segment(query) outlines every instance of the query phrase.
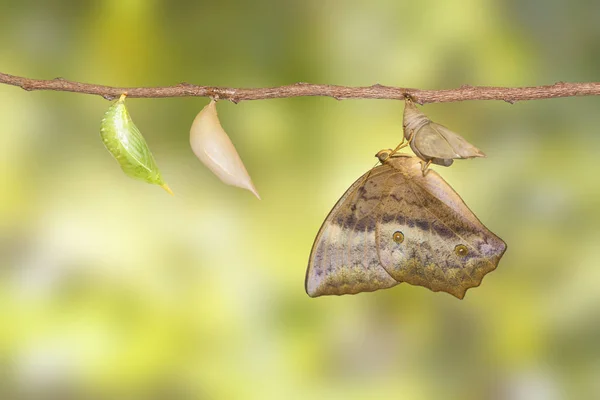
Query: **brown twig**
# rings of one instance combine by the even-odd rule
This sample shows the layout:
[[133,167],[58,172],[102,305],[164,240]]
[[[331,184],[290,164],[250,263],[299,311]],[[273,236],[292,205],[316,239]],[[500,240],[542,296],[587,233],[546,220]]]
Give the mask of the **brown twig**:
[[158,87],[118,87],[81,83],[58,78],[47,80],[32,79],[0,73],[0,83],[17,86],[27,90],[53,90],[98,95],[108,99],[114,99],[125,93],[131,98],[154,98],[195,96],[226,100],[236,103],[241,101],[308,96],[325,96],[337,99],[386,99],[401,100],[409,96],[418,104],[475,100],[500,100],[512,103],[523,100],[531,100],[563,97],[600,95],[600,82],[576,83],[559,82],[552,85],[529,87],[493,87],[464,85],[457,89],[431,90],[385,86],[378,84],[366,87],[351,87],[332,85],[298,83],[291,85],[267,88],[233,88],[204,86],[182,83],[174,86]]

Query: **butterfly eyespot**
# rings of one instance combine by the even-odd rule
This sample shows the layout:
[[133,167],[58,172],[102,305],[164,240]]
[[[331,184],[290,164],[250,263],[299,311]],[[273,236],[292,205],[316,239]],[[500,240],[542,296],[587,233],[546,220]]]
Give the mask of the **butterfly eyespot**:
[[469,251],[467,247],[461,244],[459,245],[457,245],[454,250],[455,250],[456,255],[461,256],[459,257],[464,257],[468,255]]
[[402,232],[398,231],[396,231],[393,235],[393,241],[397,243],[402,243],[404,240],[404,235]]

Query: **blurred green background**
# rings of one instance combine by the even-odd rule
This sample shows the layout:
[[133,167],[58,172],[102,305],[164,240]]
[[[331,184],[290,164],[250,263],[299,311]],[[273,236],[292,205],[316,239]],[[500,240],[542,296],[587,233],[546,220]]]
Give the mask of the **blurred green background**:
[[[402,135],[402,104],[396,101],[302,98],[218,104],[221,122],[235,144],[263,199],[259,201],[248,192],[221,184],[194,156],[187,141],[191,122],[208,99],[128,99],[130,114],[148,141],[163,175],[176,195],[126,177],[99,140],[100,120],[110,103],[98,96],[53,92],[31,92],[0,85],[0,399],[69,398],[355,399],[359,398],[450,399],[600,399],[600,186],[596,159],[600,141],[600,98],[568,98],[511,104],[485,101],[427,105],[424,110],[431,118],[455,130],[487,153],[488,158],[457,162],[450,168],[435,167],[488,227],[509,244],[500,266],[462,300],[407,285],[365,295],[310,299],[303,289],[305,269],[315,234],[332,206],[355,179],[374,165],[376,151],[397,145]],[[452,88],[465,84],[514,86],[551,84],[557,81],[597,81],[600,68],[600,3],[531,0],[401,1],[183,1],[135,0],[16,2],[0,0],[0,72],[36,78],[63,78],[119,86],[157,86],[182,82],[239,87],[277,86],[300,81],[347,85],[381,84],[433,89]]]

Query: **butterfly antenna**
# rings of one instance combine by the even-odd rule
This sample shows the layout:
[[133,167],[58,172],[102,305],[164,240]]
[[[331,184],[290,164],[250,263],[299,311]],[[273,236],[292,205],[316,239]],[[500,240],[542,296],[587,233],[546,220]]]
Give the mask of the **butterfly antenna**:
[[367,181],[375,167],[377,167],[380,162],[378,161],[373,166],[364,177],[362,181],[354,193],[354,195],[358,194],[358,192],[364,185],[366,181]]
[[361,184],[361,186],[364,185],[365,181],[369,178],[371,173],[378,164],[380,164],[379,160],[378,163],[377,161],[375,165],[374,163],[374,166],[370,169],[365,178]]

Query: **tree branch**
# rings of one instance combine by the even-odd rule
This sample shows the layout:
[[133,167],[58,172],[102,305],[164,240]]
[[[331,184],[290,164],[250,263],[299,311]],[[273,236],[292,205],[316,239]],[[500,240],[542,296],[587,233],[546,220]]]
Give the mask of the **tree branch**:
[[500,100],[512,103],[517,101],[579,96],[589,96],[600,95],[600,82],[574,83],[559,82],[553,85],[529,87],[493,87],[464,85],[457,89],[431,90],[385,86],[378,84],[366,87],[351,87],[332,85],[298,83],[291,85],[267,88],[235,88],[200,86],[187,83],[163,87],[114,87],[76,82],[58,78],[47,80],[32,79],[0,73],[0,83],[21,87],[25,90],[47,90],[71,92],[98,95],[110,100],[118,97],[126,92],[129,98],[144,98],[183,97],[191,96],[212,98],[231,101],[235,103],[246,100],[255,100],[309,96],[322,96],[334,98],[338,100],[349,99],[386,99],[401,100],[409,96],[418,104],[475,100]]

